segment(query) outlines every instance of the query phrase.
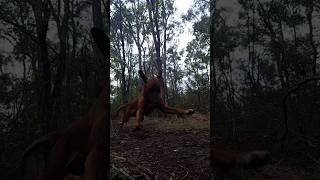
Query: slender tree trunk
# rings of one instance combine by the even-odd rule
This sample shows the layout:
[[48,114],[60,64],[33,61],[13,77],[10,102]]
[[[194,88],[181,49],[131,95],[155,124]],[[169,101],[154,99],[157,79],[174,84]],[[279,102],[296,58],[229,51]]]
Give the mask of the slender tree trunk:
[[312,14],[314,10],[313,5],[313,0],[312,1],[307,3],[310,3],[307,6],[306,13],[307,19],[309,30],[309,40],[311,45],[312,51],[312,57],[313,61],[312,72],[313,75],[316,75],[317,71],[316,70],[317,62],[317,58],[318,54],[316,45],[314,39],[313,29]]
[[128,74],[127,85],[126,89],[127,101],[129,101],[130,90],[131,86],[133,66],[132,65],[132,61],[130,61],[134,58],[130,57],[129,56],[131,53],[132,55],[132,47],[133,46],[129,45],[128,57],[127,60],[128,58]]
[[148,9],[152,35],[156,52],[156,62],[158,73],[162,73],[162,65],[160,51],[160,36],[158,20],[159,13],[158,12],[158,0],[151,0],[147,0]]
[[121,48],[122,52],[121,70],[121,87],[122,101],[123,103],[127,103],[128,102],[127,87],[127,81],[125,75],[126,61],[125,44],[123,24],[124,18],[123,19],[122,8],[122,4],[119,4],[120,17],[121,19],[119,27],[120,33]]
[[[143,35],[142,41],[140,38],[141,31],[143,31],[143,26],[140,21],[141,21],[141,18],[143,15],[144,14],[139,11],[140,6],[141,8],[140,4],[140,0],[136,0],[138,1],[134,1],[133,0],[132,7],[134,13],[136,26],[136,39],[134,34],[132,31],[132,35],[135,41],[136,45],[138,49],[138,62],[139,70],[143,70],[142,59],[142,46],[144,42],[145,38],[145,35],[141,34]],[[143,84],[143,80],[139,78],[138,85],[139,90],[141,88]]]
[[[214,44],[210,43],[210,147],[211,149],[214,144],[214,125],[213,127],[216,108],[216,104],[217,86],[216,79],[215,62],[214,57],[213,59],[215,52],[213,51],[214,49]],[[210,42],[216,42],[214,41],[215,37],[215,24],[216,4],[216,0],[210,0]],[[211,171],[213,168],[213,163],[210,163]],[[210,151],[210,155],[212,158],[213,154],[213,151]]]
[[38,45],[38,60],[39,78],[40,88],[38,92],[39,98],[39,119],[43,121],[43,130],[45,135],[49,131],[53,130],[51,120],[52,109],[51,102],[51,79],[50,64],[48,54],[48,48],[46,38],[47,38],[48,24],[49,19],[50,15],[50,11],[49,7],[48,0],[39,0],[36,2],[29,2],[33,10],[36,22],[36,30]]
[[93,19],[93,23],[94,27],[100,28],[103,29],[102,11],[101,10],[101,0],[93,0],[92,3],[92,9]]
[[[59,57],[57,62],[58,62],[56,75],[55,76],[54,86],[52,94],[52,105],[54,109],[53,118],[52,118],[54,129],[57,129],[60,123],[61,107],[61,103],[62,83],[65,77],[65,71],[67,58],[67,54],[68,32],[68,23],[70,16],[70,4],[69,0],[64,0],[64,6],[63,4],[64,10],[64,14],[61,21],[60,17],[61,15],[56,13],[52,5],[51,7],[53,13],[54,11],[53,15],[57,25],[60,49]],[[58,6],[58,9],[60,9],[60,6]],[[61,10],[57,10],[58,13]]]
[[[101,80],[106,78],[107,77],[105,68],[106,66],[106,60],[101,57],[100,54],[101,52],[97,49],[95,45],[93,45],[94,59],[98,61],[98,71],[97,76],[98,82],[95,83],[96,87],[95,85],[96,92],[95,90],[93,97],[96,97],[97,93],[100,93],[102,87],[100,87],[101,85]],[[92,0],[92,14],[93,26],[97,28],[104,29],[103,25],[103,21],[101,7],[102,0]],[[101,68],[102,67],[104,68]]]
[[290,75],[288,69],[288,65],[289,67],[288,61],[286,55],[286,44],[284,39],[283,26],[281,20],[278,24],[280,33],[280,39],[281,55],[281,67],[282,71],[284,74],[285,82],[285,86],[286,88],[290,87]]
[[165,98],[164,96],[165,101],[166,103],[168,99],[167,84],[167,65],[167,55],[166,57],[167,51],[166,47],[167,43],[167,25],[169,16],[167,16],[165,4],[165,1],[163,0],[161,1],[162,7],[162,15],[163,31],[163,53],[162,57],[163,57],[162,61],[163,65],[163,78],[164,88],[164,92]]
[[122,57],[121,70],[122,86],[122,93],[123,103],[127,103],[128,102],[127,93],[126,94],[127,90],[127,84],[125,76],[126,57],[125,52],[125,47],[123,33],[122,28],[121,28],[120,32],[121,34],[121,38],[120,36],[121,41],[122,51]]

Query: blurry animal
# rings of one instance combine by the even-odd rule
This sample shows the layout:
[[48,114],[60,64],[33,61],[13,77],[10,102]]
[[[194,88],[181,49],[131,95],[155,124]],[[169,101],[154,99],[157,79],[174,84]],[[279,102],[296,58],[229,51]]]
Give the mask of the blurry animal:
[[238,152],[231,151],[221,147],[212,146],[211,149],[211,155],[210,162],[214,172],[217,177],[222,179],[226,177],[231,175],[231,171],[237,168],[258,168],[263,166],[267,164],[271,159],[270,153],[268,151],[258,150],[257,150]]
[[[106,83],[103,83],[104,85],[100,94],[93,102],[93,104],[86,115],[73,123],[67,128],[61,131],[52,133],[33,142],[24,152],[22,158],[22,168],[24,169],[26,159],[33,150],[39,146],[46,144],[52,147],[50,151],[45,171],[41,179],[44,180],[63,180],[66,175],[70,173],[78,175],[83,175],[85,180],[103,180],[107,179],[108,170],[106,161],[107,155],[107,118],[106,120],[107,109],[106,105],[108,92]],[[93,37],[98,47],[102,52],[106,61],[108,61],[109,57],[107,51],[109,44],[109,39],[103,32],[103,31],[97,28],[92,28],[91,31]]]
[[189,115],[194,113],[193,109],[185,109],[170,107],[166,105],[163,96],[163,92],[161,84],[162,82],[162,73],[163,72],[159,71],[157,77],[155,78],[148,79],[143,72],[144,71],[139,70],[138,72],[140,77],[144,83],[142,88],[137,98],[133,101],[125,104],[119,107],[116,112],[117,116],[121,110],[124,109],[122,120],[120,124],[121,129],[125,123],[127,123],[130,117],[136,117],[136,126],[134,130],[138,130],[142,128],[141,122],[143,121],[145,115],[150,114],[154,109],[158,109],[164,113],[168,114]]

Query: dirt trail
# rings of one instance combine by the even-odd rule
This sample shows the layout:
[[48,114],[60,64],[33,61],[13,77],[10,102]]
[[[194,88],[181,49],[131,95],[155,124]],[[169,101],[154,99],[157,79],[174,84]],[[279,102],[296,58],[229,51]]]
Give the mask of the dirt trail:
[[146,177],[156,176],[160,179],[209,179],[209,123],[207,117],[202,115],[193,115],[193,116],[183,119],[173,117],[162,119],[148,118],[143,122],[144,126],[142,131],[136,132],[132,132],[134,125],[134,120],[123,129],[117,132],[117,135],[111,138],[111,163],[113,167],[126,174],[136,179],[147,179]]

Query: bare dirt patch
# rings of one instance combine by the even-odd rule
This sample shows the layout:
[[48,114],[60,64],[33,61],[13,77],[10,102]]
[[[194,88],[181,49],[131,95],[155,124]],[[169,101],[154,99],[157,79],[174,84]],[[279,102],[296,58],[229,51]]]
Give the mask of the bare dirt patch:
[[[172,116],[165,118],[145,118],[142,131],[133,132],[134,126],[133,118],[126,127],[118,131],[116,129],[116,135],[111,136],[111,163],[115,171],[119,171],[122,174],[126,174],[126,179],[134,178],[135,179],[146,179],[150,178],[165,179],[209,179],[209,117],[204,115],[197,114],[184,118],[179,118]],[[117,125],[115,120],[113,125]]]

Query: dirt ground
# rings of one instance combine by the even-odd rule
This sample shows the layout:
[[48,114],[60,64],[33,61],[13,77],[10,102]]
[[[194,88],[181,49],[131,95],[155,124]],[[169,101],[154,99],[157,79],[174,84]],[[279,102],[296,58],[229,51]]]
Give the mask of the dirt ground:
[[117,129],[118,121],[113,121],[113,130],[111,137],[111,165],[114,171],[119,172],[116,174],[125,174],[126,178],[116,178],[117,175],[113,174],[114,179],[171,179],[209,179],[209,116],[199,114],[195,114],[184,118],[179,118],[175,116],[162,117],[158,118],[145,117],[143,124],[143,131],[133,132],[135,119],[131,119],[127,125],[121,130]]
[[[163,179],[167,180],[186,179],[195,180],[210,179],[209,160],[209,115],[195,114],[184,118],[179,118],[175,116],[163,117],[156,118],[152,117],[145,117],[142,131],[133,132],[135,125],[135,118],[130,119],[129,123],[121,130],[118,129],[118,120],[112,121],[111,142],[111,156],[112,180],[125,179],[129,179],[133,180],[138,179]],[[246,170],[241,169],[235,172],[233,177],[238,180],[320,180],[319,170],[320,166],[311,166],[312,169],[288,161],[282,158],[273,156],[271,161],[264,167],[257,169]]]
[[[123,129],[119,130],[117,120],[112,121],[111,136],[111,147],[110,145],[111,154],[112,180],[145,180],[152,179],[179,180],[183,179],[194,180],[208,180],[210,172],[209,167],[209,115],[196,114],[183,118],[179,118],[175,116],[161,117],[157,118],[153,117],[146,117],[143,123],[143,131],[132,132],[135,126],[135,118],[131,119]],[[246,169],[240,169],[235,171],[231,179],[244,180],[320,180],[320,166],[318,158],[312,160],[316,163],[303,165],[302,162],[307,151],[303,150],[306,152],[299,155],[291,155],[291,160],[285,159],[278,154],[273,154],[271,162],[262,168],[250,170]],[[242,143],[237,144],[230,144],[230,149],[240,149]],[[83,178],[70,175],[65,180],[79,180]]]

